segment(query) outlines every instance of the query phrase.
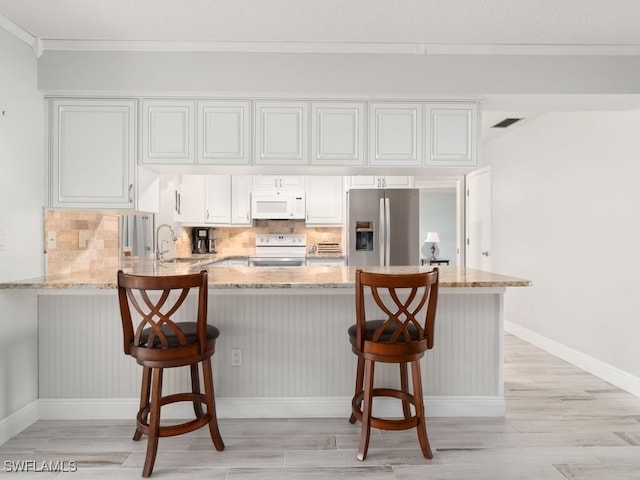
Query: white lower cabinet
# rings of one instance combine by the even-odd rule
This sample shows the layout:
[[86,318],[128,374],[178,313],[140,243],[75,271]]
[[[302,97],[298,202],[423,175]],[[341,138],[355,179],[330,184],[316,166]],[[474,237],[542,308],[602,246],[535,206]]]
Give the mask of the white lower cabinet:
[[90,100],[58,99],[52,101],[51,145],[50,202],[51,207],[130,209],[135,208],[134,173],[136,158],[136,100]]
[[320,176],[312,175],[307,177],[306,194],[307,209],[306,214],[306,225],[342,225],[344,205],[346,198],[343,185],[343,178],[340,176]]

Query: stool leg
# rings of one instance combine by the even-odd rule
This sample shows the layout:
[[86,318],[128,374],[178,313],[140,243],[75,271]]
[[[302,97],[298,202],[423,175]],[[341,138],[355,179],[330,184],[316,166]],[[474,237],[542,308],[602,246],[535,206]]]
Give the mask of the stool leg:
[[207,409],[210,416],[209,426],[210,434],[216,450],[220,451],[224,450],[225,446],[219,431],[215,406],[215,399],[211,359],[205,359],[202,363],[205,392],[205,396],[207,405]]
[[147,450],[143,470],[142,477],[148,477],[151,475],[155,461],[158,445],[160,422],[160,414],[162,391],[163,368],[152,368],[152,386],[150,410],[149,421],[149,430]]
[[[401,391],[408,394],[409,393],[408,380],[407,363],[399,363],[400,373],[401,387]],[[411,418],[410,402],[406,400],[402,400],[402,406],[403,410],[404,418],[407,419]]]
[[372,411],[373,392],[374,380],[374,362],[370,359],[365,360],[364,373],[364,389],[363,408],[361,434],[360,439],[359,448],[357,456],[358,460],[363,461],[366,457],[368,449],[371,427],[370,423]]
[[424,413],[424,400],[422,386],[422,380],[419,361],[420,360],[412,361],[412,372],[414,392],[414,396],[416,415],[418,419],[417,430],[417,434],[421,449],[425,458],[432,459],[433,455],[429,444],[426,427],[426,421]]
[[[364,369],[364,360],[362,357],[358,357],[357,363],[356,376],[354,397],[359,395],[363,389]],[[354,414],[352,413],[348,421],[352,424],[357,420]]]
[[[195,364],[190,365],[191,375],[192,393],[197,394],[201,394],[200,387],[200,383],[198,370],[198,366],[199,365]],[[203,416],[202,403],[194,400],[193,405],[194,410],[196,418],[200,418]]]
[[[149,405],[149,400],[151,384],[151,369],[147,367],[143,367],[142,382],[140,400],[140,405],[139,407],[141,411]],[[137,425],[133,438],[134,441],[138,441],[142,437],[142,432]]]

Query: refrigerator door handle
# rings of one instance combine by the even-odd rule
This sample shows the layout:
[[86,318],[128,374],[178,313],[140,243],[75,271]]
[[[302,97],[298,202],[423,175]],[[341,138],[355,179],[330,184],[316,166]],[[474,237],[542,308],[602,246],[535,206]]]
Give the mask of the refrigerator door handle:
[[390,199],[385,197],[385,232],[386,236],[385,241],[385,266],[390,266],[390,247],[391,249],[390,243],[391,235],[390,230],[391,232],[390,225]]
[[385,197],[379,199],[379,224],[378,228],[379,246],[378,245],[380,260],[379,266],[386,266],[385,257],[385,241],[386,231],[385,204]]

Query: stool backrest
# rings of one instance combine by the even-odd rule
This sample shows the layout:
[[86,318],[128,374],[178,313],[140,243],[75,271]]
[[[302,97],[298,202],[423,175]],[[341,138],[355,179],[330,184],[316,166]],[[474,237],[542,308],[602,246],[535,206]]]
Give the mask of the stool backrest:
[[385,335],[385,343],[408,342],[412,341],[410,329],[415,330],[420,341],[426,340],[427,348],[432,349],[434,342],[434,332],[439,280],[439,272],[437,267],[430,271],[408,274],[390,274],[365,272],[359,269],[356,272],[356,316],[357,322],[356,345],[363,346],[365,331],[365,322],[373,319],[367,318],[365,303],[365,296],[369,291],[379,310],[376,311],[379,320],[380,310],[386,318],[372,335],[371,340],[375,342],[380,340],[385,332],[392,328],[395,330],[391,336]]
[[[181,345],[187,345],[187,340],[184,333],[172,317],[182,306],[192,288],[198,289],[197,334],[201,352],[205,350],[206,342],[208,283],[207,270],[194,274],[167,276],[146,276],[125,274],[120,270],[117,277],[119,302],[122,322],[125,354],[130,354],[132,345],[138,346],[142,343],[146,344],[146,348],[169,348],[169,342],[162,328],[168,328],[175,336]],[[132,311],[131,306],[138,315],[139,323],[134,328]],[[150,334],[141,341],[142,330],[151,328]]]

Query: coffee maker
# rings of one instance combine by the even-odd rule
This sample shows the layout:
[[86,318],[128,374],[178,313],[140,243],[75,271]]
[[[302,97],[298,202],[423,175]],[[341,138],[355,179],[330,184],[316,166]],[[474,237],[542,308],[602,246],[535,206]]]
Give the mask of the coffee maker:
[[200,227],[192,227],[192,253],[195,254],[216,253],[216,241],[214,237],[214,228]]

